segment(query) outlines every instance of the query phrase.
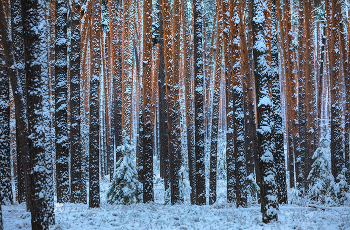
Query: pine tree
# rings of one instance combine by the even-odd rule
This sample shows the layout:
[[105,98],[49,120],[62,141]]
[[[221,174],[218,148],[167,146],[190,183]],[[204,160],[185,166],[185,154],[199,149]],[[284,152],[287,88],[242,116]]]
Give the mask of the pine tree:
[[244,59],[244,51],[245,43],[243,21],[243,3],[237,1],[230,5],[233,9],[231,11],[231,35],[233,43],[232,42],[231,56],[233,69],[232,70],[232,100],[233,108],[232,106],[234,129],[234,150],[235,170],[234,174],[236,182],[235,194],[237,207],[241,206],[245,207],[247,204],[247,198],[246,179],[247,175],[246,160],[245,130],[244,121],[243,98],[243,78],[247,72],[244,66],[247,66],[246,59]]
[[67,118],[68,114],[67,85],[68,73],[67,69],[68,65],[67,60],[67,22],[68,2],[64,0],[56,0],[56,13],[55,32],[56,36],[55,51],[55,108],[56,152],[56,177],[57,201],[61,203],[69,201],[70,188],[69,179],[69,153],[68,130],[68,120]]
[[255,76],[256,88],[257,118],[258,128],[257,132],[258,138],[258,150],[260,158],[259,164],[261,172],[261,183],[260,187],[261,197],[261,205],[262,219],[264,223],[268,223],[271,221],[278,219],[277,211],[278,207],[278,200],[276,194],[275,172],[273,156],[271,145],[271,110],[272,102],[270,96],[271,71],[270,67],[271,57],[269,53],[271,46],[271,17],[270,13],[272,8],[270,2],[266,0],[254,0],[253,19],[254,45],[254,61],[255,67],[254,72]]
[[[16,66],[16,68],[8,68],[8,72],[14,96],[15,103],[16,127],[17,172],[18,192],[18,202],[20,203],[26,200],[27,208],[29,212],[31,204],[30,194],[31,194],[28,171],[29,164],[28,145],[28,129],[27,108],[26,81],[24,59],[24,48],[22,14],[21,0],[15,0],[11,2],[11,30],[12,44],[9,39],[5,39],[6,35],[3,34],[4,49],[6,57],[7,66]],[[0,31],[6,28],[6,25],[0,27]],[[6,20],[0,19],[1,22],[6,23]]]
[[273,9],[272,16],[272,45],[271,49],[272,65],[271,63],[272,71],[272,100],[273,104],[272,108],[273,114],[273,121],[272,136],[274,144],[273,152],[276,170],[276,176],[278,203],[287,203],[287,197],[286,174],[285,166],[284,145],[284,140],[282,122],[281,96],[280,82],[279,65],[278,51],[277,29],[277,16],[275,0],[272,0],[272,5]]
[[101,16],[101,0],[95,0],[92,10],[91,21],[91,26],[92,30],[90,44],[91,42],[91,68],[90,91],[90,115],[89,138],[89,208],[95,208],[100,206],[100,195],[99,172],[99,165],[100,151],[99,147],[100,135],[100,100],[99,96],[100,80],[100,61],[101,59],[100,52]]
[[25,66],[27,79],[28,117],[28,141],[30,161],[30,181],[32,189],[31,199],[32,201],[31,210],[31,221],[33,229],[48,229],[49,225],[53,223],[54,219],[53,212],[53,188],[52,157],[50,153],[50,114],[49,110],[48,71],[47,35],[46,14],[46,1],[38,0],[22,1],[24,29],[24,51],[26,63]]
[[[196,166],[195,143],[195,119],[193,87],[193,78],[191,62],[192,51],[191,50],[191,33],[189,25],[188,14],[188,5],[186,0],[181,0],[182,24],[182,31],[183,29],[182,37],[184,45],[183,62],[184,69],[186,106],[186,112],[187,134],[187,147],[188,155],[189,177],[190,185],[191,189],[190,198],[192,205],[196,203]],[[196,42],[193,46],[196,47]],[[197,26],[198,22],[194,25]]]
[[[223,49],[223,7],[222,0],[217,2],[217,37],[216,42],[217,46],[215,67],[214,74],[214,89],[212,101],[212,108],[213,106],[212,115],[211,140],[210,147],[210,168],[209,191],[209,199],[214,199],[216,196],[217,172],[217,147],[218,137],[219,115],[220,86],[222,75]],[[232,182],[231,179],[233,177],[229,177],[229,173],[227,173],[228,177],[227,184],[228,196],[228,201],[230,201],[231,193],[229,190],[233,188],[230,184]],[[232,170],[232,166],[230,163],[229,159],[227,159],[227,171]]]
[[72,2],[70,14],[71,41],[70,62],[70,91],[71,127],[70,132],[71,138],[70,142],[71,166],[71,194],[70,201],[73,203],[85,203],[86,197],[83,197],[84,192],[82,191],[86,189],[85,181],[83,177],[82,170],[82,164],[83,158],[81,142],[80,129],[80,60],[80,53],[81,49],[80,44],[81,39],[80,36],[80,13],[81,9],[80,2],[76,1],[77,2]]
[[[206,203],[205,192],[205,175],[204,152],[204,93],[203,50],[203,33],[202,29],[203,25],[202,6],[202,0],[194,0],[193,3],[193,17],[194,23],[193,27],[194,33],[194,88],[195,116],[195,145],[196,185],[196,205],[203,205]],[[216,189],[211,188],[211,195]],[[214,201],[216,200],[216,195]]]
[[143,202],[147,202],[154,201],[153,180],[153,129],[152,110],[151,106],[152,92],[152,29],[152,0],[147,0],[143,2],[143,64],[142,62],[143,68],[143,106],[142,111],[143,109],[143,135],[142,139],[143,143],[143,160],[142,158],[143,166]]
[[0,205],[4,204],[5,201],[12,203],[11,172],[11,159],[10,146],[11,142],[10,135],[10,107],[9,76],[7,72],[6,64],[2,39],[2,35],[0,33]]
[[167,116],[168,112],[167,107],[166,88],[165,79],[165,70],[164,47],[164,35],[162,1],[158,0],[157,9],[158,9],[159,31],[159,64],[158,73],[159,103],[159,133],[160,141],[159,139],[160,162],[160,175],[164,180],[164,188],[166,192],[169,188],[169,165],[168,142],[168,121]]
[[332,172],[333,176],[338,183],[338,176],[342,171],[345,166],[344,162],[343,151],[343,140],[344,138],[342,130],[341,97],[339,93],[341,90],[342,70],[340,50],[341,50],[340,43],[340,23],[342,15],[341,10],[341,1],[332,1],[326,0],[325,2],[327,18],[327,25],[328,29],[327,32],[327,36],[329,40],[329,61],[330,69],[331,113],[330,117],[331,125],[331,160]]

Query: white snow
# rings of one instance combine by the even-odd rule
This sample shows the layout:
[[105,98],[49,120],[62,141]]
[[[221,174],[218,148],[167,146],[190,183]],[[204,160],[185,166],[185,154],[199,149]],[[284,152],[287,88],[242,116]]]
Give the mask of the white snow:
[[[56,222],[55,226],[51,226],[50,229],[68,229],[77,230],[100,229],[135,229],[139,230],[144,229],[196,229],[200,230],[211,229],[255,229],[253,230],[265,229],[350,229],[350,209],[349,205],[341,207],[328,207],[324,209],[316,206],[309,206],[301,204],[295,204],[281,205],[278,211],[278,221],[268,224],[264,224],[261,219],[260,206],[256,202],[250,203],[249,208],[236,208],[234,204],[225,203],[225,191],[218,190],[218,202],[213,205],[198,206],[196,205],[191,206],[185,200],[185,204],[171,205],[164,205],[164,198],[163,185],[161,180],[155,180],[155,202],[147,204],[117,205],[109,205],[106,201],[106,194],[109,183],[105,181],[101,181],[101,208],[89,209],[87,205],[75,204],[55,204],[55,210]],[[26,212],[24,204],[3,206],[4,230],[22,229],[31,229],[30,220],[30,213]],[[220,180],[219,184],[225,181]],[[225,190],[224,186],[219,186]]]

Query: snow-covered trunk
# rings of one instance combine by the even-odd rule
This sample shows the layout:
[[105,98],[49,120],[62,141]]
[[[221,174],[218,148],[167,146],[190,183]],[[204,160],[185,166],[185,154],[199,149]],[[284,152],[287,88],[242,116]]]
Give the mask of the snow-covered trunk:
[[100,101],[99,97],[100,93],[100,74],[101,68],[100,64],[101,52],[100,42],[101,26],[101,0],[95,0],[94,5],[92,9],[91,20],[91,41],[90,39],[91,47],[91,68],[90,91],[90,111],[89,140],[89,207],[92,208],[99,207],[100,205],[99,162],[100,152],[99,145],[100,123]]
[[191,47],[191,32],[189,27],[188,12],[188,5],[186,0],[181,0],[182,24],[182,36],[184,47],[183,56],[184,54],[184,65],[185,90],[186,110],[187,139],[188,164],[189,170],[189,179],[191,190],[190,194],[190,198],[191,204],[195,204],[196,200],[196,179],[195,143],[195,126],[194,103],[193,87],[192,83],[193,75],[191,71],[191,54],[192,56]]
[[158,0],[157,7],[158,11],[159,29],[159,56],[160,54],[159,61],[158,81],[159,95],[159,135],[160,139],[159,143],[160,155],[160,175],[164,180],[164,186],[166,192],[169,187],[169,172],[168,167],[169,169],[168,146],[168,139],[167,108],[166,88],[165,81],[165,70],[164,47],[163,13],[162,8],[162,1]]
[[297,72],[298,80],[298,129],[299,127],[298,135],[299,139],[298,146],[298,150],[295,154],[296,186],[298,190],[302,193],[304,193],[306,188],[306,168],[308,164],[307,160],[308,150],[307,124],[306,107],[306,90],[305,86],[306,81],[305,76],[306,61],[304,56],[306,47],[305,39],[304,34],[304,17],[305,17],[303,13],[304,5],[303,1],[299,1],[299,8],[298,41],[298,74]]
[[163,9],[164,45],[166,76],[166,90],[168,102],[168,115],[169,137],[168,147],[169,151],[169,174],[171,186],[171,203],[174,204],[181,201],[180,184],[181,176],[180,178],[181,159],[181,146],[180,115],[179,81],[180,77],[180,36],[181,38],[180,29],[181,18],[180,7],[180,1],[174,1],[173,10],[173,15],[171,12],[170,1],[163,1]]
[[[12,199],[11,176],[11,157],[10,146],[11,142],[10,135],[10,103],[9,80],[9,76],[7,72],[5,57],[4,53],[3,42],[0,42],[0,205],[4,204],[5,201],[10,201],[12,204],[13,198]],[[0,33],[0,41],[2,41],[2,36]]]
[[[233,72],[233,65],[239,64],[239,60],[233,59],[233,58],[239,58],[239,56],[237,57],[237,51],[238,50],[233,50],[233,45],[237,49],[237,47],[239,40],[234,45],[232,40],[238,37],[238,29],[234,20],[233,15],[237,9],[237,2],[231,1],[230,2],[231,7],[226,6],[228,2],[225,0],[224,4],[225,18],[225,30],[228,30],[224,35],[225,64],[226,104],[226,122],[227,126],[226,139],[227,181],[227,202],[234,202],[236,199],[236,182],[235,170],[236,166],[235,157],[235,137],[234,139],[235,131],[234,117],[235,115],[233,110],[234,106],[234,96],[233,98],[234,89],[232,83],[233,74],[237,74]],[[230,43],[227,38],[228,36],[231,41]],[[239,68],[237,66],[235,69]]]
[[153,137],[154,139],[152,112],[152,0],[145,0],[143,3],[143,60],[142,64],[143,70],[143,90],[142,94],[143,98],[143,139],[142,137],[143,145],[143,188],[143,203],[154,201],[153,180]]
[[223,1],[219,0],[217,4],[218,5],[217,12],[217,31],[216,48],[217,46],[216,54],[216,58],[214,74],[214,85],[212,103],[212,122],[211,133],[210,156],[210,166],[209,193],[209,197],[216,198],[217,174],[217,150],[218,136],[219,116],[219,112],[220,90],[221,86],[220,85],[222,77],[223,49],[223,5]]
[[[246,142],[247,140],[245,136],[246,130],[244,116],[244,101],[243,80],[249,77],[249,66],[247,53],[246,40],[244,21],[244,17],[245,3],[237,1],[236,4],[238,13],[236,16],[232,12],[232,17],[236,20],[232,20],[232,28],[236,27],[239,34],[233,41],[237,41],[232,44],[232,53],[231,51],[233,66],[232,82],[233,90],[233,104],[234,124],[235,128],[234,133],[234,143],[236,163],[235,171],[236,179],[236,193],[237,207],[241,206],[244,207],[247,205],[247,187],[246,183],[247,177],[247,165],[246,161],[247,157]],[[233,38],[235,33],[232,33]]]
[[278,219],[277,211],[278,207],[278,202],[276,192],[275,172],[273,156],[271,146],[271,135],[272,121],[271,116],[272,102],[270,96],[271,84],[271,66],[270,68],[271,57],[269,53],[271,46],[271,4],[266,0],[254,0],[253,16],[254,50],[253,49],[254,56],[255,70],[254,70],[256,86],[257,119],[258,126],[257,133],[258,140],[259,164],[261,172],[261,184],[260,188],[261,196],[261,209],[263,222],[267,223]]
[[[23,49],[24,45],[23,34],[22,13],[21,0],[11,1],[11,25],[12,47],[10,44],[6,44],[6,40],[3,34],[3,38],[5,55],[7,55],[7,66],[16,66],[7,70],[10,78],[15,101],[16,127],[17,170],[18,202],[20,203],[26,200],[27,210],[29,211],[31,202],[30,195],[31,188],[29,183],[28,170],[29,165],[28,144],[28,129],[27,108],[26,81],[24,59],[24,51]],[[1,19],[4,24],[7,21]],[[2,26],[4,30],[7,26]],[[13,57],[9,56],[13,53]],[[9,51],[11,47],[12,51]]]
[[134,30],[135,25],[134,21],[135,11],[135,0],[124,0],[123,3],[123,17],[122,24],[123,22],[122,43],[122,105],[122,141],[123,145],[127,145],[131,144],[131,140],[132,132],[131,128],[132,126],[132,99],[133,89],[132,91],[133,80],[132,76],[133,70],[133,52],[134,48],[133,43],[135,31]]
[[[347,52],[345,56],[345,63],[346,63],[344,71],[345,87],[345,137],[344,135],[345,143],[345,166],[347,169],[345,176],[346,174],[346,180],[349,185],[350,183],[350,131],[350,77],[348,77],[350,73],[350,38],[349,40],[350,32],[350,22],[349,18],[348,19],[347,30],[347,37],[346,46]],[[348,11],[350,10],[350,6],[348,4]],[[349,17],[350,17],[349,13],[348,16]]]
[[70,149],[71,157],[70,162],[71,166],[71,192],[70,201],[73,203],[84,203],[87,197],[83,197],[83,192],[86,188],[85,181],[83,177],[82,170],[82,163],[83,159],[80,130],[81,119],[80,114],[80,54],[81,48],[80,44],[81,40],[80,33],[80,13],[81,7],[79,1],[75,1],[71,3],[70,14],[71,43],[70,60],[70,105],[71,117],[70,140]]
[[277,16],[275,0],[272,0],[273,13],[272,14],[272,40],[271,55],[272,61],[271,65],[272,69],[272,99],[273,105],[272,109],[273,113],[273,120],[272,137],[274,142],[273,145],[274,146],[273,150],[276,172],[277,195],[279,204],[287,203],[287,197],[286,174],[285,165],[284,144],[284,140],[282,120],[281,97],[279,66],[278,46],[277,33]]
[[69,173],[69,152],[68,129],[68,118],[67,120],[68,112],[67,81],[68,75],[67,66],[68,68],[67,57],[67,21],[68,3],[64,0],[56,0],[56,14],[55,29],[56,39],[55,48],[55,126],[56,136],[55,134],[56,142],[56,179],[57,201],[61,203],[69,201],[70,192]]
[[337,2],[327,0],[325,3],[326,8],[328,32],[327,36],[329,40],[329,53],[330,75],[331,108],[330,120],[331,128],[331,163],[332,173],[337,183],[338,181],[338,176],[341,172],[345,166],[344,162],[343,141],[344,137],[342,127],[342,108],[341,97],[342,97],[340,93],[342,88],[341,84],[343,77],[340,50],[341,52],[340,42],[341,44],[340,35],[340,24],[342,16],[341,10],[342,6],[342,1],[335,1]]
[[46,1],[40,0],[38,1],[30,1],[22,2],[24,29],[24,52],[26,61],[25,66],[27,87],[28,109],[28,142],[30,161],[30,179],[32,190],[31,198],[32,204],[30,208],[31,214],[31,223],[33,229],[48,229],[49,224],[54,224],[54,202],[53,181],[52,158],[50,147],[50,113],[48,83],[48,49],[47,36],[48,31],[46,23]]
[[[193,40],[194,44],[194,58],[193,62],[194,66],[194,85],[195,121],[195,162],[196,180],[195,184],[196,188],[196,205],[202,205],[206,204],[206,198],[205,194],[206,188],[205,182],[204,145],[204,98],[203,57],[203,35],[202,28],[203,24],[202,7],[202,0],[194,0],[193,3],[193,18],[194,22],[193,26],[194,36]],[[211,195],[215,192],[212,190]],[[215,201],[216,199],[216,192],[215,194]]]
[[[242,66],[249,69],[244,80],[244,84],[245,88],[243,92],[245,95],[244,104],[245,125],[246,141],[247,171],[247,175],[254,174],[254,169],[256,175],[260,175],[258,164],[256,140],[256,132],[255,109],[255,96],[254,89],[255,91],[254,78],[254,63],[251,57],[253,57],[253,33],[252,26],[253,4],[253,0],[248,0],[247,3],[248,15],[246,16],[248,22],[246,26],[246,35],[247,33],[246,42],[246,54],[242,54],[248,58],[247,66]],[[255,176],[256,181],[258,185],[260,185],[259,176]]]

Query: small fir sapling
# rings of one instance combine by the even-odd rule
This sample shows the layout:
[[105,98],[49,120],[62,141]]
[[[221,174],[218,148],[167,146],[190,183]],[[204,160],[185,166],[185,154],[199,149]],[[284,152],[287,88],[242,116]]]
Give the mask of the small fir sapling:
[[113,203],[120,204],[128,204],[142,202],[142,184],[137,180],[138,176],[135,163],[131,158],[131,151],[132,151],[130,146],[122,146],[116,151],[121,151],[122,157],[117,161],[116,168],[117,168],[107,194],[107,199],[108,203],[113,204]]
[[349,186],[346,181],[345,172],[346,174],[347,169],[345,168],[343,168],[342,172],[338,176],[337,178],[339,182],[337,183],[336,184],[335,189],[337,196],[337,200],[338,204],[343,205],[349,198],[348,199]]
[[333,203],[335,196],[335,185],[334,178],[331,172],[330,164],[325,155],[330,155],[329,141],[324,134],[320,142],[320,146],[316,150],[313,156],[314,162],[308,177],[309,185],[308,195],[311,200],[319,202],[323,204],[328,203]]

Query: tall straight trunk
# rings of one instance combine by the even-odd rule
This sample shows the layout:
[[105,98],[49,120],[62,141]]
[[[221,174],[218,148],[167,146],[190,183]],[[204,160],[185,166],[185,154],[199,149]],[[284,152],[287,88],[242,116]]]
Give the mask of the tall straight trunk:
[[134,16],[135,12],[134,0],[124,0],[123,3],[123,16],[122,49],[122,112],[122,145],[130,145],[131,143],[132,129],[131,131],[132,123],[132,96],[133,92],[132,88],[133,82],[132,74],[133,70],[133,53],[134,47],[133,42],[135,30],[134,32]]
[[71,161],[70,159],[71,167],[71,194],[70,201],[73,203],[84,203],[86,198],[83,194],[86,187],[82,172],[82,163],[83,159],[80,130],[81,121],[80,112],[80,54],[81,48],[80,44],[81,40],[80,31],[80,16],[81,8],[80,3],[81,2],[77,1],[72,3],[70,14],[71,41],[70,62],[70,105],[71,117],[70,140],[70,147]]
[[[180,175],[181,161],[180,116],[179,87],[180,71],[180,38],[181,34],[180,27],[181,20],[180,7],[180,1],[175,1],[173,6],[174,14],[171,16],[170,5],[168,1],[166,5],[163,0],[164,25],[163,23],[164,28],[165,60],[166,78],[168,105],[168,115],[169,137],[168,151],[169,157],[169,170],[171,189],[171,203],[174,204],[181,200],[180,193]],[[173,35],[170,31],[168,26],[172,26]],[[173,73],[169,73],[171,69]],[[172,37],[173,42],[170,41]],[[170,47],[172,44],[172,50]]]
[[[345,90],[345,131],[344,129],[345,135],[344,137],[345,141],[345,167],[347,168],[346,175],[346,180],[349,185],[350,183],[350,142],[350,91],[350,78],[348,77],[350,73],[350,39],[348,39],[347,40],[346,46],[347,52],[345,57],[346,59],[345,64],[346,62],[346,64],[344,72]],[[347,37],[349,38],[350,34],[350,28],[349,30],[350,22],[348,18],[348,24]],[[349,12],[350,8],[348,8]]]
[[237,2],[233,1],[230,1],[230,8],[229,8],[226,0],[223,5],[225,13],[230,9],[229,13],[224,14],[225,20],[224,19],[226,33],[224,35],[224,49],[226,90],[226,122],[227,126],[226,139],[226,143],[227,169],[227,198],[228,202],[233,202],[236,197],[236,191],[235,158],[235,119],[233,108],[234,110],[234,99],[233,95],[234,91],[233,84],[233,80],[234,74],[237,74],[237,68],[233,69],[234,64],[238,61],[239,55],[237,56],[238,41],[234,44],[228,41],[235,39],[238,34],[238,29],[237,24],[233,22],[233,18],[236,17],[235,10],[238,10]]
[[[209,191],[209,195],[210,199],[216,198],[217,176],[217,149],[218,137],[219,115],[220,87],[221,88],[220,84],[222,77],[223,48],[223,2],[224,1],[220,0],[216,3],[218,4],[217,15],[217,32],[216,47],[217,47],[216,54],[216,59],[214,76],[214,89],[212,103],[213,108],[212,113],[211,143],[210,148],[210,168]],[[227,192],[228,201],[230,201],[232,196],[230,189],[234,188],[230,184],[232,178],[228,176],[228,180]],[[227,158],[227,171],[232,170],[231,162]],[[229,173],[226,174],[229,175]]]
[[246,106],[244,106],[245,124],[246,141],[247,169],[247,175],[254,174],[254,170],[256,175],[255,178],[258,185],[260,185],[260,180],[259,182],[260,174],[258,164],[256,140],[256,130],[255,111],[254,74],[254,63],[252,59],[253,57],[253,50],[252,41],[253,37],[252,24],[253,0],[247,1],[248,14],[247,18],[249,23],[246,26],[246,31],[247,35],[246,42],[246,54],[242,57],[246,57],[248,59],[246,68],[248,68],[244,81],[245,90],[243,92],[245,95],[246,93],[244,102]]
[[55,51],[55,107],[56,153],[56,177],[57,199],[58,202],[68,202],[70,190],[69,181],[69,153],[68,130],[68,118],[67,120],[68,113],[67,80],[68,76],[67,65],[68,67],[67,58],[67,15],[68,9],[67,2],[62,0],[56,0],[56,13],[55,32],[56,36]]
[[245,130],[244,122],[243,99],[243,78],[248,72],[246,67],[248,63],[243,49],[246,45],[243,23],[243,15],[242,13],[244,8],[242,3],[238,1],[232,1],[231,7],[231,24],[230,28],[231,32],[232,47],[231,51],[232,69],[232,102],[233,124],[234,128],[233,135],[234,148],[233,155],[235,166],[234,176],[236,181],[235,194],[237,207],[241,206],[245,207],[247,204],[247,199],[246,178],[247,174],[246,167],[246,159],[245,138],[244,134]]
[[55,123],[56,136],[55,134],[56,142],[56,178],[57,202],[64,203],[69,201],[70,188],[69,179],[69,153],[68,130],[68,104],[67,85],[68,73],[67,69],[68,65],[67,60],[67,19],[68,5],[67,1],[61,0],[56,0],[56,13],[55,32],[56,36],[55,51]]
[[274,143],[273,155],[275,163],[276,173],[277,195],[279,204],[287,203],[287,197],[286,174],[285,166],[284,143],[284,139],[282,121],[281,96],[281,92],[279,68],[278,44],[277,33],[277,23],[276,0],[272,0],[272,5],[273,9],[272,16],[272,40],[271,55],[272,61],[271,65],[272,69],[272,100],[273,104],[272,108],[273,114],[273,121],[272,136]]
[[307,121],[306,106],[306,81],[305,77],[306,61],[304,58],[306,47],[305,39],[304,34],[304,18],[305,16],[303,11],[304,7],[304,2],[299,0],[299,11],[298,50],[298,106],[298,125],[299,129],[298,136],[299,137],[298,150],[295,155],[296,185],[298,190],[302,193],[306,192],[306,180],[307,176],[306,174],[306,170],[308,163],[307,159],[308,151]]
[[27,85],[28,111],[28,143],[30,159],[30,178],[32,190],[31,199],[31,223],[33,229],[48,229],[49,224],[53,224],[54,219],[54,204],[52,158],[50,151],[50,122],[48,80],[48,53],[46,15],[46,1],[22,1],[23,16],[24,46],[26,79]]
[[151,18],[152,10],[152,0],[147,0],[143,2],[143,63],[142,61],[143,69],[143,125],[143,174],[143,202],[145,203],[149,202],[154,201],[153,180],[153,135],[152,102],[152,16]]
[[[331,163],[332,173],[337,183],[339,181],[338,176],[342,171],[345,166],[344,163],[343,141],[344,137],[342,130],[342,121],[341,94],[338,92],[341,92],[341,83],[343,79],[342,72],[341,57],[340,52],[341,48],[340,46],[341,42],[340,37],[340,24],[342,15],[341,10],[341,1],[331,2],[327,0],[325,3],[326,4],[327,24],[328,28],[329,28],[327,32],[329,32],[327,36],[329,40],[329,57],[330,71],[331,111],[330,117],[331,129]],[[331,19],[333,21],[330,21],[327,19]]]
[[190,198],[192,205],[196,203],[196,166],[195,143],[195,128],[194,103],[193,87],[192,83],[193,77],[191,70],[191,54],[192,56],[191,47],[191,32],[189,27],[188,12],[188,8],[187,1],[183,0],[181,1],[182,23],[182,27],[183,31],[182,35],[183,39],[184,49],[183,55],[184,55],[184,68],[185,88],[186,110],[187,136],[187,148],[188,154],[189,176],[189,180],[191,189]]
[[13,202],[12,194],[11,177],[11,154],[10,147],[11,143],[10,132],[10,107],[9,76],[7,72],[5,57],[2,39],[2,35],[0,33],[0,179],[0,189],[1,193],[0,200],[0,205],[4,204],[6,200],[7,201]]
[[162,1],[158,0],[157,9],[158,9],[159,31],[159,67],[158,76],[159,98],[159,133],[160,141],[159,139],[160,159],[160,174],[164,179],[164,188],[167,192],[169,188],[169,170],[168,139],[167,106],[166,90],[165,77],[165,71],[164,48],[164,37],[163,22],[163,18]]
[[271,116],[272,102],[270,97],[271,83],[271,71],[270,66],[271,58],[269,51],[271,48],[271,33],[270,29],[272,25],[271,22],[271,4],[266,0],[255,0],[254,3],[253,13],[255,20],[253,20],[254,44],[254,53],[256,94],[257,113],[258,133],[257,131],[258,141],[258,150],[260,158],[261,182],[260,190],[261,194],[261,204],[262,220],[265,224],[278,219],[277,208],[278,210],[278,201],[276,193],[276,188],[274,163],[271,145],[271,138],[272,140],[271,129],[272,121]]
[[[314,47],[313,36],[314,18],[312,13],[314,8],[312,1],[305,1],[304,6],[304,14],[305,16],[304,20],[304,24],[305,50],[304,49],[305,55],[304,54],[305,63],[304,67],[305,75],[305,91],[307,92],[306,97],[307,131],[308,146],[306,146],[307,150],[305,156],[306,160],[305,171],[305,180],[307,177],[311,169],[312,161],[312,157],[317,146],[315,138],[317,138],[317,131],[318,127],[317,122],[316,92],[316,88],[315,86],[316,82],[314,72]],[[308,182],[306,182],[306,187],[308,186]]]
[[[9,75],[15,102],[16,128],[16,139],[18,184],[18,202],[20,203],[26,201],[27,210],[30,211],[31,201],[30,197],[31,191],[29,176],[28,132],[27,105],[27,97],[24,51],[24,46],[22,12],[21,0],[15,0],[11,2],[11,26],[12,46],[9,39],[9,33],[5,31],[6,25],[4,24],[0,26],[0,30],[3,38],[4,50],[5,53],[7,66],[16,66],[16,68],[9,68],[7,74]],[[1,23],[6,23],[6,19],[0,19]],[[1,16],[5,16],[5,13],[0,13]]]
[[99,145],[100,137],[99,139],[100,131],[100,100],[99,96],[100,82],[100,73],[101,69],[100,64],[101,59],[100,52],[101,27],[100,23],[101,17],[101,0],[95,0],[94,5],[92,9],[91,22],[91,67],[90,92],[90,114],[89,137],[89,208],[95,208],[100,206],[100,198],[99,169],[99,164],[100,150]]
[[[205,183],[204,144],[204,87],[203,54],[203,33],[202,29],[203,25],[202,6],[202,0],[195,0],[193,3],[193,16],[194,22],[193,27],[194,33],[194,37],[193,41],[194,45],[194,84],[195,120],[195,153],[196,185],[196,205],[202,205],[206,204],[205,190],[206,186]],[[211,194],[213,194],[214,203],[216,199],[216,189],[211,188]]]
[[285,18],[283,24],[285,28],[285,37],[282,44],[284,53],[283,57],[285,69],[287,90],[288,92],[285,97],[286,113],[286,121],[291,121],[290,123],[286,122],[287,138],[287,144],[288,168],[289,174],[290,188],[295,188],[294,171],[294,156],[296,149],[297,138],[295,134],[297,129],[297,113],[296,108],[297,94],[295,91],[297,84],[295,77],[296,74],[293,73],[293,63],[292,59],[293,55],[292,32],[291,21],[291,7],[290,0],[284,0],[283,5],[283,14]]

